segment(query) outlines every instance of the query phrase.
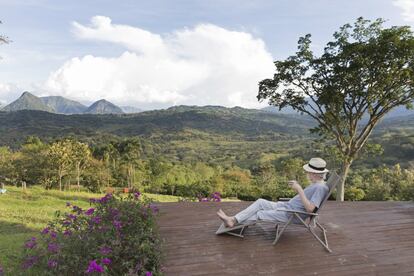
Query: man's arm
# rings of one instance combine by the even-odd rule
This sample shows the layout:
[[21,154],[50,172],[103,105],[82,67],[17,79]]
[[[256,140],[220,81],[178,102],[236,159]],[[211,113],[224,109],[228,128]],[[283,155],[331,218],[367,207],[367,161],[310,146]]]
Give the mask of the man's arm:
[[294,181],[289,181],[289,185],[290,185],[292,189],[296,190],[307,212],[312,213],[314,210],[316,206],[311,202],[309,200],[306,196],[301,186],[298,182],[293,180]]

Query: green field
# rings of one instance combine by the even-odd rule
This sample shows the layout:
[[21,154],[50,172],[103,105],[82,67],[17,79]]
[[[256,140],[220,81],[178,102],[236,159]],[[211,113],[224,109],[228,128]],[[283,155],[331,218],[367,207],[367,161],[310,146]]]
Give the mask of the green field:
[[[0,264],[5,270],[7,275],[16,275],[15,271],[20,267],[20,256],[24,242],[30,237],[39,235],[39,231],[44,228],[53,217],[57,210],[63,211],[67,211],[66,202],[70,202],[81,207],[88,207],[90,198],[102,197],[102,194],[96,194],[84,192],[62,192],[54,190],[46,190],[40,187],[36,187],[28,188],[25,192],[20,188],[8,186],[6,194],[0,195]],[[165,195],[143,194],[157,202],[175,202],[179,200],[179,197]]]

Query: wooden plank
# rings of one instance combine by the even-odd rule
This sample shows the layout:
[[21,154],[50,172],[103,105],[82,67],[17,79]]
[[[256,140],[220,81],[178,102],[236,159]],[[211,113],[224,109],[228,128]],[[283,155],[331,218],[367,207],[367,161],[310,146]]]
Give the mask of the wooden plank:
[[165,275],[318,275],[407,275],[414,274],[414,204],[409,202],[327,202],[321,213],[321,223],[326,227],[330,247],[334,252],[330,254],[303,228],[288,228],[276,246],[271,246],[275,233],[274,225],[261,223],[250,227],[244,232],[245,239],[228,236],[217,236],[215,233],[220,223],[215,213],[220,207],[231,215],[248,206],[252,202],[192,203],[159,203],[160,215],[158,219],[159,231],[164,243],[165,258],[164,263]]

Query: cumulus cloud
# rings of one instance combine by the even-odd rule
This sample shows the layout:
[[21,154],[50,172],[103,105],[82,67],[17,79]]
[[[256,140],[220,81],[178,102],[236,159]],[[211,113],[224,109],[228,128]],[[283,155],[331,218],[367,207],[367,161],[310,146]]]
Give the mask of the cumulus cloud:
[[126,49],[121,55],[108,58],[91,55],[73,58],[67,61],[57,70],[51,74],[43,87],[52,94],[65,96],[82,101],[92,101],[103,98],[124,105],[134,105],[142,107],[149,105],[171,105],[184,104],[259,107],[256,97],[259,81],[272,76],[274,68],[272,55],[266,50],[264,42],[248,33],[239,31],[233,31],[211,24],[200,24],[192,28],[185,28],[166,34],[157,34],[132,26],[113,24],[110,18],[102,16],[94,16],[88,26],[74,21],[72,30],[75,36],[81,39],[116,44]]
[[[4,106],[15,100],[16,100],[16,95],[19,95],[25,90],[21,87],[13,83],[1,83],[0,81],[0,106]],[[30,87],[33,88],[33,86]]]
[[393,3],[396,6],[402,9],[402,15],[405,21],[412,22],[414,22],[414,0],[394,0]]

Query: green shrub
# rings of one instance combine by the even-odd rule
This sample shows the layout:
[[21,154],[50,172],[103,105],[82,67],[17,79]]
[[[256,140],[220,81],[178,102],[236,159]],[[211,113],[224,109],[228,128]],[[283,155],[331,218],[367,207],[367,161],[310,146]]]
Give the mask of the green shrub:
[[160,268],[160,240],[155,229],[155,214],[158,209],[148,201],[141,201],[139,193],[134,193],[125,198],[120,198],[110,194],[100,199],[92,199],[90,203],[93,207],[85,211],[79,207],[66,203],[72,212],[61,215],[58,212],[55,219],[43,230],[39,239],[33,237],[25,243],[25,257],[22,265],[25,270],[41,271],[41,275],[76,275],[101,273],[101,275],[161,275]]
[[355,187],[346,187],[345,190],[345,199],[351,201],[359,201],[365,198],[365,193],[363,189]]
[[380,201],[392,199],[391,196],[391,188],[389,184],[379,179],[372,178],[371,181],[368,182],[366,190],[366,200]]

